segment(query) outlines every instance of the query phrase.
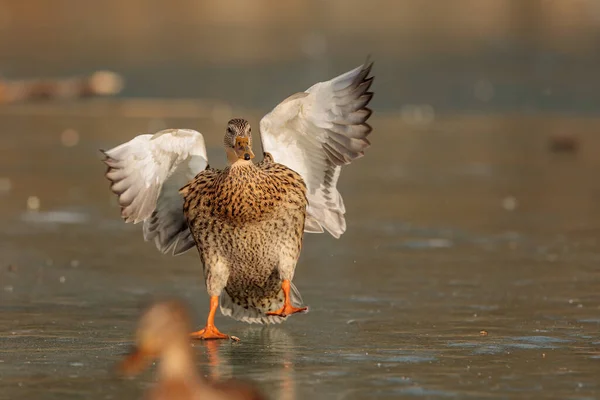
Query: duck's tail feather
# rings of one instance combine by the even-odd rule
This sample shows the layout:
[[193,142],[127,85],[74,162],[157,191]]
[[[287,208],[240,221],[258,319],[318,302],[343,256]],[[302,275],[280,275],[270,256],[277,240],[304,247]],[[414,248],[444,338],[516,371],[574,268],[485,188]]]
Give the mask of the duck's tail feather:
[[[220,308],[223,315],[228,316],[236,320],[248,323],[269,324],[280,324],[289,317],[271,316],[265,314],[268,312],[273,312],[284,306],[284,295],[283,290],[279,291],[276,296],[265,298],[246,298],[234,299],[224,290],[220,297]],[[300,293],[293,283],[290,282],[291,288],[290,292],[292,305],[296,307],[302,307],[303,303]]]

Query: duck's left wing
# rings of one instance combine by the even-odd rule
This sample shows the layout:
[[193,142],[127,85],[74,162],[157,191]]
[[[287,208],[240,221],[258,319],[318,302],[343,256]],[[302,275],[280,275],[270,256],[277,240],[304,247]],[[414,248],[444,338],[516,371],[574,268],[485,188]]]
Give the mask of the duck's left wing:
[[307,186],[308,205],[305,232],[322,232],[326,230],[337,238],[345,231],[346,225],[344,217],[345,211],[343,200],[337,189],[337,183],[343,166],[364,155],[364,150],[371,145],[367,138],[372,129],[367,122],[372,112],[367,106],[373,96],[369,89],[374,78],[369,75],[373,63],[368,63],[331,80],[315,84],[304,92],[295,94],[282,102],[260,121],[261,138],[264,151],[271,154],[275,162],[285,165],[301,175]]
[[183,199],[178,190],[189,182],[198,173],[208,167],[205,143],[202,135],[197,131],[186,129],[168,129],[153,134],[140,135],[127,142],[108,151],[103,151],[106,157],[104,163],[109,167],[106,176],[111,182],[111,189],[118,197],[122,216],[125,222],[142,223],[145,241],[154,241],[158,249],[164,253],[182,254],[194,246],[194,241],[183,214]]

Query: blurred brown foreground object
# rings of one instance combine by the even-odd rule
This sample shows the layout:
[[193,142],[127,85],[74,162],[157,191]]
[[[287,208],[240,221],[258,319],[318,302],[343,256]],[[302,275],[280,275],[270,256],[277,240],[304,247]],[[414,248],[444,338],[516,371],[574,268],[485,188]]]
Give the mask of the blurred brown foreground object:
[[191,329],[189,314],[185,305],[177,300],[156,303],[146,310],[141,317],[136,334],[136,345],[134,349],[119,365],[119,372],[124,375],[131,376],[139,373],[156,358],[160,359],[157,372],[158,378],[157,384],[146,394],[145,398],[151,400],[260,400],[265,399],[258,390],[249,384],[235,381],[209,382],[202,379],[196,370],[189,333]]
[[61,100],[76,99],[85,97],[113,95],[118,94],[123,89],[124,83],[124,79],[119,75],[113,72],[107,71],[98,71],[88,76],[57,79],[0,80],[0,105],[21,102],[44,100]]

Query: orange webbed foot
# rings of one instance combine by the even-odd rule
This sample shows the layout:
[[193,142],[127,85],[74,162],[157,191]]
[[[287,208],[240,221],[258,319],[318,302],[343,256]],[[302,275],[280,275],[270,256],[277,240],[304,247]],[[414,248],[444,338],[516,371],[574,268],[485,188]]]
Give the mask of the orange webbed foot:
[[291,282],[285,278],[282,283],[282,290],[284,294],[284,304],[279,310],[272,312],[267,312],[266,315],[285,317],[296,313],[307,312],[309,307],[294,307],[291,303],[290,290],[291,286]]
[[214,325],[212,326],[207,326],[203,329],[191,333],[190,336],[193,339],[205,340],[224,339],[230,339],[234,341],[239,341],[240,339],[236,337],[221,333]]
[[276,311],[272,312],[267,312],[266,315],[278,316],[281,317],[286,317],[293,314],[306,312],[308,311],[308,307],[295,307],[290,304],[285,304],[283,307]]
[[230,339],[234,341],[240,341],[240,339],[234,336],[230,336],[222,333],[218,330],[214,324],[214,319],[215,315],[219,302],[218,296],[211,296],[210,301],[210,309],[207,321],[205,328],[190,334],[190,338],[195,339],[205,340],[224,339]]

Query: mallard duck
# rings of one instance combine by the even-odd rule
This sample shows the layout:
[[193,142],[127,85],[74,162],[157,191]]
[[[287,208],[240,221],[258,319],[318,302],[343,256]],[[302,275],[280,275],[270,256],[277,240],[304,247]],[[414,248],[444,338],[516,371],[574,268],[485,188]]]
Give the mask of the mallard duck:
[[208,382],[201,378],[197,372],[190,344],[189,331],[191,327],[189,315],[185,306],[176,300],[155,303],[143,313],[140,319],[136,335],[136,345],[133,351],[119,364],[119,372],[126,376],[131,376],[141,372],[155,357],[160,359],[157,373],[158,377],[157,383],[147,394],[148,400],[257,400],[264,399],[259,390],[248,383],[233,380],[218,382]]
[[367,106],[374,94],[368,91],[374,79],[369,74],[373,63],[368,63],[328,81],[315,84],[304,92],[291,95],[260,120],[260,135],[264,153],[262,162],[254,163],[251,126],[246,120],[237,118],[229,121],[224,137],[224,146],[229,166],[221,170],[209,168],[204,139],[199,132],[187,129],[168,129],[156,133],[137,136],[130,141],[105,152],[111,189],[118,197],[125,222],[142,223],[145,240],[154,242],[161,252],[179,254],[197,246],[204,269],[204,276],[210,300],[210,310],[205,328],[191,334],[198,339],[224,339],[230,337],[215,328],[214,319],[220,301],[221,314],[250,323],[279,323],[293,314],[307,311],[299,292],[292,282],[296,264],[300,254],[304,232],[322,233],[326,230],[337,239],[346,229],[344,201],[336,188],[342,167],[363,155],[370,142],[366,139],[372,129],[367,122],[372,112]]

